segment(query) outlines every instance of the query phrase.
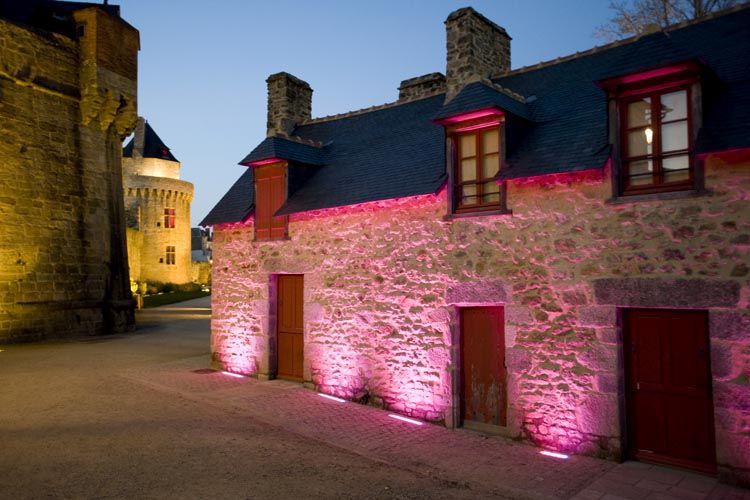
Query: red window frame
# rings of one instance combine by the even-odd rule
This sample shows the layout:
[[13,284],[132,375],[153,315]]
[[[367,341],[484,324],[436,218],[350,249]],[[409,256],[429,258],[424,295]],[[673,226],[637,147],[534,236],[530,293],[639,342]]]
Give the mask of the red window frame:
[[175,209],[171,208],[164,208],[164,228],[175,228]]
[[266,240],[283,239],[287,237],[288,216],[274,216],[286,199],[286,186],[287,164],[283,163],[254,167],[255,185],[255,240]]
[[[632,195],[687,190],[693,189],[695,181],[693,138],[692,80],[676,82],[665,82],[646,88],[637,88],[621,93],[619,97],[621,160],[621,194]],[[662,128],[666,125],[684,123],[686,124],[686,148],[664,151]],[[662,111],[661,96],[684,91],[686,113],[685,117],[671,120],[666,118]],[[628,122],[628,106],[637,102],[644,102],[645,98],[650,100],[650,123],[632,126]],[[629,149],[629,135],[648,131],[652,134],[650,143],[651,151],[644,154],[631,153]],[[683,170],[664,169],[665,160],[687,156],[687,167]],[[645,173],[631,172],[631,167],[634,163],[647,161],[651,171]],[[667,178],[670,173],[674,174],[683,171],[687,172],[687,177],[671,181]],[[650,182],[639,183],[635,181],[648,179],[650,174]]]
[[[473,122],[462,124],[454,129],[452,134],[454,147],[453,188],[453,200],[454,212],[458,214],[475,212],[494,211],[502,209],[502,193],[500,187],[494,179],[499,170],[502,156],[502,137],[501,122],[497,120],[487,122]],[[470,165],[470,161],[474,162],[474,175],[467,179],[463,178],[465,164]],[[491,169],[491,173],[485,175],[484,162],[492,155],[491,161],[497,161],[496,167]],[[473,147],[466,152],[463,147],[464,139],[468,139],[467,144],[473,142]],[[489,150],[485,151],[485,147],[488,140],[496,141]],[[496,138],[487,138],[491,132]]]

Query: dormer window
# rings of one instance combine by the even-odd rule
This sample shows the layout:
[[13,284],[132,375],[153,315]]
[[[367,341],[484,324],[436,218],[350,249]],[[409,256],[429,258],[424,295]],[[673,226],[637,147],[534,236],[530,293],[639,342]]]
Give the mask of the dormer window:
[[610,124],[617,133],[613,138],[620,162],[614,162],[613,175],[614,198],[639,195],[658,195],[676,192],[699,192],[703,186],[703,175],[694,153],[694,137],[701,124],[696,122],[700,116],[701,92],[700,81],[701,67],[696,61],[688,61],[668,66],[655,68],[641,73],[626,75],[598,82],[606,90],[616,105],[618,119],[611,117]]
[[690,88],[685,86],[649,91],[644,93],[622,98],[620,102],[621,116],[623,121],[621,145],[622,171],[622,194],[640,194],[669,191],[692,189],[693,183],[691,123],[690,96]]
[[467,130],[457,130],[455,137],[456,150],[457,156],[454,187],[455,187],[456,212],[482,210],[500,208],[500,187],[494,179],[499,170],[500,162],[500,136],[498,123],[491,123],[477,128],[471,127]]

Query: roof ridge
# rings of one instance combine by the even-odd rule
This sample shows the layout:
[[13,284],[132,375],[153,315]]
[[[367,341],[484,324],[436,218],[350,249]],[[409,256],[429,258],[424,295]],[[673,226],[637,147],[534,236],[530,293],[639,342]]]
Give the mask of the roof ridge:
[[522,104],[526,104],[526,98],[522,95],[503,86],[490,80],[489,81],[490,87],[500,92],[517,101]]
[[664,34],[716,18],[750,8],[750,3],[736,5],[720,11],[712,12],[698,18],[683,21],[652,31],[642,33],[601,45],[582,51],[578,51],[574,54],[564,56],[508,71],[494,74],[491,78],[499,78],[544,68],[611,49],[615,47],[636,42],[644,37],[659,33]]
[[320,141],[315,141],[310,139],[306,139],[296,135],[290,135],[283,133],[277,133],[272,137],[276,137],[293,142],[318,148],[321,148],[325,145]]
[[432,97],[445,93],[444,89],[436,89],[419,95],[369,107],[337,114],[314,118],[303,121],[298,124],[299,126],[319,123],[327,121],[331,121],[350,117],[365,114],[367,113],[395,107],[399,105],[406,104]]

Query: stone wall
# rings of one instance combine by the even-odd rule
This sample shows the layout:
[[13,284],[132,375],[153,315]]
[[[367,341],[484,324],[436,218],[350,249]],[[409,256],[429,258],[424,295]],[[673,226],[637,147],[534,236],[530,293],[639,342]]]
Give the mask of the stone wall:
[[719,470],[735,478],[750,467],[749,449],[750,317],[750,178],[746,174],[750,162],[732,165],[713,158],[706,162],[707,185],[714,193],[702,197],[643,202],[605,203],[612,195],[607,172],[509,182],[507,203],[513,214],[445,220],[447,193],[359,205],[290,216],[290,241],[254,242],[252,223],[214,227],[212,356],[214,367],[262,377],[274,377],[273,284],[276,273],[304,274],[304,380],[319,390],[349,399],[368,392],[372,403],[415,417],[455,425],[458,420],[458,350],[456,320],[460,306],[501,304],[505,309],[506,362],[509,374],[507,434],[561,450],[612,458],[621,457],[623,387],[618,362],[621,355],[621,310],[626,307],[700,308],[709,311]]
[[138,57],[122,47],[134,47],[137,52],[138,31],[98,9],[75,13],[79,24],[117,30],[124,37],[120,46],[106,50],[89,37],[91,30],[78,42],[51,33],[43,34],[0,20],[0,196],[0,241],[4,242],[0,254],[0,343],[64,336],[99,334],[131,328],[134,321],[127,269],[120,158],[121,141],[135,123],[136,75],[100,67],[96,61],[108,53],[134,61]]

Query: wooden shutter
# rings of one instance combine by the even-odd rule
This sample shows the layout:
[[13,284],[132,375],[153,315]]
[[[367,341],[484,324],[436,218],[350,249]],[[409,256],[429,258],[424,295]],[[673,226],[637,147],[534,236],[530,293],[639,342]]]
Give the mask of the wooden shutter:
[[276,217],[272,215],[279,209],[286,199],[286,163],[255,167],[255,183],[256,197],[255,220],[255,240],[280,239],[286,236],[288,216],[282,216]]

